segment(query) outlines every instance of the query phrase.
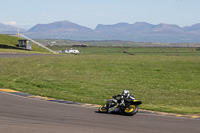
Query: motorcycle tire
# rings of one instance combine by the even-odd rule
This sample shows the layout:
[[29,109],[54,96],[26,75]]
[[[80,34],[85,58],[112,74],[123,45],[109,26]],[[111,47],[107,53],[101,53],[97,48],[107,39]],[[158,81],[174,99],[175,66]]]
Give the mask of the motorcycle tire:
[[100,106],[98,111],[100,112],[98,113],[106,113],[107,111],[106,105],[102,105]]
[[130,105],[130,107],[127,107],[123,112],[124,115],[132,116],[136,114],[138,111],[138,105]]

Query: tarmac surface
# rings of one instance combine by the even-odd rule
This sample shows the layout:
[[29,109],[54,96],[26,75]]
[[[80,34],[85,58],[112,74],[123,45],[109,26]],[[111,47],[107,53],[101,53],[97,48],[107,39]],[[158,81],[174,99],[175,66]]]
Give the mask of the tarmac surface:
[[0,58],[6,58],[19,57],[24,57],[37,56],[62,56],[64,55],[52,54],[33,54],[19,53],[0,53]]
[[[98,132],[107,133],[123,133],[127,132],[136,133],[200,133],[200,119],[195,119],[155,114],[148,113],[144,111],[139,111],[136,115],[132,116],[126,116],[115,114],[98,113],[96,108],[87,106],[83,106],[80,104],[67,104],[66,105],[64,101],[52,102],[56,99],[48,99],[42,100],[42,98],[33,98],[33,95],[26,94],[7,89],[1,89],[0,94],[0,133],[56,133],[94,133]],[[0,57],[4,58],[13,57],[21,57],[23,54],[0,54]],[[17,95],[14,93],[20,93]],[[26,54],[25,54],[27,56],[31,56]]]
[[138,133],[200,133],[200,120],[198,119],[182,118],[170,116],[165,116],[153,114],[144,113],[140,112],[133,116],[124,116],[116,114],[106,114],[97,112],[97,108],[93,108],[82,106],[78,104],[66,104],[47,101],[25,97],[11,94],[0,91],[0,133],[47,133],[64,133],[68,132],[73,133],[93,133],[97,132],[110,133],[121,133],[125,132]]

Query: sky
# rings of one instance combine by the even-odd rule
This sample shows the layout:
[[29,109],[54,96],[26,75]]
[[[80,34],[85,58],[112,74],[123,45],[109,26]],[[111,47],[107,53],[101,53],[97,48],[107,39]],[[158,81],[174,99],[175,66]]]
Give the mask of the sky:
[[99,24],[109,25],[124,22],[131,24],[133,24],[136,22],[146,22],[152,24],[158,24],[163,23],[170,24],[174,24],[178,25],[182,27],[186,26],[190,26],[197,23],[200,23],[200,0],[0,0],[0,23],[11,25],[17,27],[21,27],[25,29],[28,29],[37,24],[46,24],[54,22],[66,20],[89,28],[94,29]]

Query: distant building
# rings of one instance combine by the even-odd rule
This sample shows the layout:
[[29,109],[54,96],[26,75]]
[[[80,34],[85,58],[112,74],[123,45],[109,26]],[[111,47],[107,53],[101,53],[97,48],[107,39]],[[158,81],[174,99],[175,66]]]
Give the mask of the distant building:
[[18,47],[30,50],[32,50],[32,45],[30,41],[25,39],[21,40],[18,40]]
[[71,49],[73,48],[69,49],[62,50],[63,53],[71,53],[76,54],[80,53],[80,51],[76,49]]
[[51,44],[56,44],[56,42],[54,41],[52,41]]

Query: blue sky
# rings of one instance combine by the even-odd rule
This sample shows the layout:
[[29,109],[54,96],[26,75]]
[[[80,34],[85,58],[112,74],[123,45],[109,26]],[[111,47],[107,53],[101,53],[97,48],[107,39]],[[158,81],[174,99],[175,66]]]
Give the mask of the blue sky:
[[26,28],[30,28],[36,24],[45,24],[53,22],[67,20],[83,26],[85,26],[93,29],[99,24],[115,24],[121,22],[126,22],[132,24],[136,22],[147,22],[153,24],[165,23],[170,24],[176,24],[182,27],[185,26],[190,26],[197,23],[200,23],[200,0],[0,0],[0,23],[9,24],[15,26]]

